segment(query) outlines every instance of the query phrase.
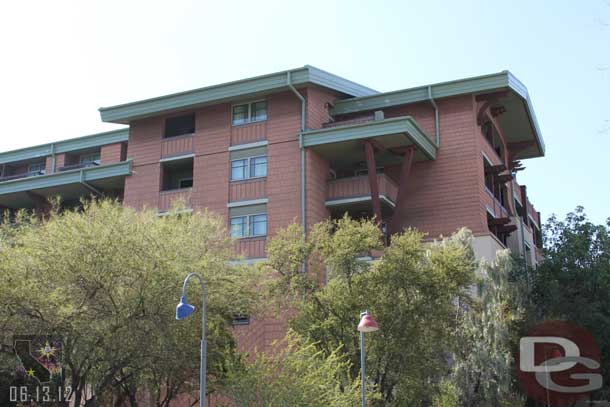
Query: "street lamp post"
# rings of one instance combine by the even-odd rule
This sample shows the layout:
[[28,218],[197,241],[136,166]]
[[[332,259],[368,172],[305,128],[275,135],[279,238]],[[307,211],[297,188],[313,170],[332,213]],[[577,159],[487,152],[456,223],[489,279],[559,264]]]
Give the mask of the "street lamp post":
[[197,273],[189,273],[184,280],[181,299],[176,308],[176,319],[181,320],[186,318],[192,314],[195,310],[194,306],[187,303],[186,294],[186,288],[189,280],[193,277],[197,277],[202,285],[202,332],[200,354],[200,407],[205,407],[206,379],[206,287],[202,276]]
[[366,407],[366,378],[365,365],[366,361],[365,348],[365,341],[364,334],[367,332],[372,332],[376,331],[380,328],[372,315],[370,315],[368,311],[365,311],[360,314],[361,319],[359,323],[357,329],[360,333],[361,357],[361,383],[362,403],[362,407]]

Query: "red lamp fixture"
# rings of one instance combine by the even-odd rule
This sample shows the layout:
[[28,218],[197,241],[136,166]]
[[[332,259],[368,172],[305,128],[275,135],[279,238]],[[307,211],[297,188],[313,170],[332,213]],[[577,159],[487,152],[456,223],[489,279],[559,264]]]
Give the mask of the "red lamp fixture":
[[378,324],[371,314],[369,314],[367,310],[361,314],[361,319],[358,325],[357,330],[364,333],[377,331],[379,328]]

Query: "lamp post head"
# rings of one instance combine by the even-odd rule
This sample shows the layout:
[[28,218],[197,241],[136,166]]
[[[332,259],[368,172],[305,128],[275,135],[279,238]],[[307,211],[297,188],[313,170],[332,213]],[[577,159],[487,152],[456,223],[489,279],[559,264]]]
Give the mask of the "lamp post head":
[[180,300],[176,308],[176,319],[179,320],[185,319],[193,313],[195,309],[195,307],[187,303],[186,297],[187,296],[183,295]]
[[366,311],[361,314],[361,319],[358,325],[357,330],[364,333],[377,331],[379,328],[378,324],[371,314]]

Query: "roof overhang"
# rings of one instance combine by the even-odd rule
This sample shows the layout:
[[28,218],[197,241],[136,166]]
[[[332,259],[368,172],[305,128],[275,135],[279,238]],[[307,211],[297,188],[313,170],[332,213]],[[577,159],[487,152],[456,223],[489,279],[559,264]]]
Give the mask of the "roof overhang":
[[301,142],[303,147],[312,149],[336,166],[350,166],[365,159],[362,141],[369,139],[373,139],[384,149],[376,153],[376,161],[381,165],[392,165],[400,163],[403,159],[400,155],[393,152],[411,146],[416,146],[415,160],[430,160],[436,158],[437,147],[430,137],[424,132],[411,116],[400,117],[380,120],[373,120],[368,122],[308,131],[301,133]]
[[430,100],[430,96],[436,100],[449,97],[470,94],[476,95],[501,91],[507,91],[505,96],[500,101],[508,110],[498,118],[508,142],[534,141],[534,145],[520,152],[516,158],[530,158],[544,156],[545,146],[527,89],[517,78],[508,71],[504,71],[499,73],[424,86],[402,90],[336,101],[331,111],[334,116],[372,110]]
[[88,186],[101,190],[123,189],[124,183],[124,178],[131,174],[132,160],[127,161],[73,170],[65,171],[47,175],[35,176],[13,180],[0,183],[0,206],[13,208],[32,207],[32,202],[27,192],[31,192],[42,197],[61,196],[63,200],[77,199],[81,196],[91,193]]
[[0,164],[10,163],[38,158],[41,158],[55,154],[81,150],[104,145],[124,142],[128,142],[129,132],[129,128],[117,130],[80,137],[21,149],[0,153]]
[[110,107],[103,107],[99,109],[102,121],[108,122],[128,124],[130,121],[156,115],[184,110],[241,98],[262,96],[282,90],[288,90],[289,76],[291,85],[315,84],[331,89],[348,96],[365,96],[379,93],[374,90],[311,66],[307,65],[300,68],[212,86],[187,91]]

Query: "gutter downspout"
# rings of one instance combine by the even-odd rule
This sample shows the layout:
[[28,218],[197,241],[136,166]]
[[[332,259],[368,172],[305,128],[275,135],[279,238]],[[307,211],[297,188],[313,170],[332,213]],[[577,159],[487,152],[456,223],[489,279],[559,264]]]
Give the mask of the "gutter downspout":
[[[305,183],[306,179],[305,174],[306,169],[305,162],[305,151],[303,143],[303,133],[306,127],[306,100],[297,90],[293,85],[291,81],[291,72],[287,71],[287,85],[291,90],[299,99],[301,102],[301,127],[299,135],[301,183],[301,224],[304,236],[305,237],[307,232],[306,229],[306,188]],[[302,272],[306,273],[307,263],[305,259],[302,264]]]
[[436,144],[438,148],[440,145],[440,137],[439,116],[439,112],[438,107],[435,101],[432,96],[432,86],[427,86],[428,92],[428,97],[434,109],[435,115],[435,122]]

